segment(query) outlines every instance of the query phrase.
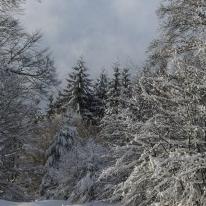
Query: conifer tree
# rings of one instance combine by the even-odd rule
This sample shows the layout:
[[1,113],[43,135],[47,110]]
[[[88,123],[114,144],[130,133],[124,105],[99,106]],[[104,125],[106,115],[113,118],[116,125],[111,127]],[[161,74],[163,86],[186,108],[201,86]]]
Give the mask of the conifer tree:
[[66,122],[65,120],[58,134],[54,137],[54,141],[53,142],[50,146],[47,152],[48,159],[47,164],[50,166],[55,166],[57,163],[61,155],[70,150],[72,147],[75,137],[77,136],[76,131],[72,126],[71,128],[71,122],[70,118],[67,117]]
[[105,113],[107,97],[108,87],[108,78],[105,72],[102,72],[99,77],[96,81],[96,83],[94,87],[94,91],[95,111],[95,115],[97,119],[102,119],[104,117]]
[[[128,143],[128,138],[125,132],[126,132],[126,123],[125,125],[126,118],[125,120],[126,115],[123,115],[128,112],[123,107],[123,102],[125,106],[125,99],[123,99],[123,85],[122,87],[123,81],[120,69],[118,64],[116,64],[114,68],[113,78],[110,82],[109,89],[107,95],[108,99],[107,100],[105,116],[104,117],[101,121],[101,128],[100,137],[104,140],[107,145],[114,146],[122,146]],[[129,82],[127,78],[128,78],[127,72],[125,72],[124,87],[125,88],[127,87]]]
[[91,87],[92,85],[91,79],[89,77],[88,70],[82,57],[77,62],[76,66],[73,67],[73,72],[69,74],[69,76],[66,81],[67,81],[67,85],[61,95],[61,99],[59,100],[59,104],[62,109],[63,107],[65,111],[70,107],[82,117],[82,119],[87,121],[92,119],[91,104],[93,96]]
[[118,64],[115,64],[114,66],[114,70],[113,77],[110,82],[109,89],[107,94],[108,98],[107,105],[107,113],[110,114],[118,114],[120,105],[121,86],[121,74],[120,69]]
[[124,68],[121,74],[121,104],[122,108],[125,108],[129,106],[129,100],[131,97],[132,93],[132,89],[130,76],[129,69],[125,68],[125,70]]
[[[68,111],[64,114],[63,121],[61,122],[61,126],[54,137],[52,142],[46,152],[46,157],[47,159],[45,167],[45,174],[42,180],[40,191],[41,195],[43,195],[50,192],[51,191],[47,191],[48,188],[52,188],[55,181],[56,182],[58,178],[59,179],[57,175],[56,177],[55,171],[60,169],[63,160],[62,159],[67,153],[72,152],[70,153],[75,153],[73,150],[75,144],[78,140],[78,137],[77,132],[75,127],[71,126],[73,122],[73,118],[74,114]],[[74,161],[73,159],[70,161]]]

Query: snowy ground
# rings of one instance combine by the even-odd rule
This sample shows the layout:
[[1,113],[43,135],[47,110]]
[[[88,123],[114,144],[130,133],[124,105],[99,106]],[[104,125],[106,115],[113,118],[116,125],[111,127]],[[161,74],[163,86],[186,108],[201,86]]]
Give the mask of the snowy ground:
[[70,204],[68,202],[60,201],[44,201],[29,203],[15,203],[2,200],[0,200],[0,206],[66,206]]
[[91,203],[83,205],[72,205],[68,203],[70,202],[60,201],[42,201],[30,203],[15,203],[2,200],[0,200],[0,206],[106,206],[105,204],[99,203]]

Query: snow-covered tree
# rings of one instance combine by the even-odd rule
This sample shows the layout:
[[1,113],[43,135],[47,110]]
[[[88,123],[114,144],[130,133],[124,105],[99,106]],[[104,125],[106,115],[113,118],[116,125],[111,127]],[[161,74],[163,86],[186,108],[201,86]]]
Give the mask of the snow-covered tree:
[[127,131],[127,115],[130,112],[126,109],[122,109],[121,113],[115,114],[106,114],[102,120],[101,121],[101,130],[99,135],[103,142],[108,145],[111,146],[121,146],[126,145],[129,141],[129,137]]
[[47,198],[67,199],[68,198],[73,201],[77,202],[83,202],[94,199],[94,184],[96,180],[96,172],[103,167],[104,163],[102,156],[107,152],[101,145],[97,144],[94,140],[90,139],[84,140],[79,137],[77,133],[76,129],[74,125],[75,120],[75,116],[73,113],[72,116],[68,118],[67,116],[63,122],[62,127],[54,138],[53,142],[50,146],[47,152],[48,156],[46,167],[46,172],[42,181],[41,188],[41,195]]
[[19,199],[23,198],[23,189],[17,186],[17,178],[20,173],[20,169],[18,164],[19,158],[21,154],[23,144],[25,143],[27,138],[31,132],[33,126],[32,119],[36,111],[35,107],[31,104],[26,103],[27,97],[25,97],[24,87],[22,84],[22,78],[18,78],[16,75],[12,74],[9,75],[3,71],[0,71],[0,117],[1,115],[0,124],[0,191],[1,189],[0,195],[2,198],[9,199]]
[[63,108],[65,109],[63,110],[67,110],[67,108],[72,107],[73,110],[79,114],[80,114],[83,120],[90,120],[92,119],[91,106],[92,96],[91,81],[87,72],[87,68],[83,59],[81,58],[77,61],[77,65],[73,67],[73,72],[69,74],[69,78],[67,79],[67,83],[66,87],[62,93],[61,96],[62,96],[60,100],[62,106],[59,106]]
[[[46,96],[48,89],[56,84],[55,75],[55,68],[52,60],[51,60],[47,51],[40,48],[39,42],[41,35],[37,33],[29,34],[24,30],[13,16],[16,8],[20,5],[21,1],[16,0],[12,1],[0,1],[0,23],[1,25],[0,32],[0,111],[1,120],[0,121],[0,160],[1,164],[0,169],[0,197],[7,199],[20,200],[28,198],[26,184],[19,181],[19,177],[29,168],[22,167],[21,160],[23,156],[27,156],[23,152],[24,145],[28,143],[33,135],[36,128],[35,122],[39,107],[40,99],[46,99]],[[25,182],[29,179],[25,178]]]
[[14,8],[18,8],[24,0],[1,0],[0,2],[1,12],[5,12],[10,10]]
[[54,142],[52,143],[47,151],[47,153],[48,159],[47,164],[51,165],[51,166],[58,162],[61,155],[65,153],[67,151],[69,151],[74,143],[74,140],[76,137],[77,136],[75,128],[71,127],[70,122],[72,121],[67,119],[67,122],[64,122],[62,127],[56,137],[54,137]]
[[113,77],[110,82],[109,87],[109,89],[107,95],[108,99],[107,100],[107,108],[106,113],[109,114],[118,114],[120,105],[121,86],[121,74],[120,69],[118,64],[115,64],[114,66],[114,70]]
[[[188,67],[184,68],[182,64],[180,71],[179,69],[174,75],[171,74],[164,78],[160,77],[154,78],[152,82],[148,83],[154,88],[145,92],[146,97],[155,102],[158,102],[159,113],[157,113],[144,124],[142,126],[135,140],[138,144],[143,145],[144,151],[142,158],[143,164],[146,166],[141,165],[137,167],[137,173],[132,175],[133,183],[135,179],[143,181],[146,186],[144,194],[145,200],[141,200],[141,205],[148,205],[156,202],[160,205],[203,205],[204,199],[204,178],[205,165],[204,156],[205,150],[204,129],[205,107],[202,101],[202,89],[204,90],[205,85],[202,72],[198,72]],[[135,205],[139,197],[134,201],[134,195],[137,191],[134,186],[130,184],[131,180],[127,182],[127,188],[133,188],[126,198],[127,204],[131,205],[133,203]],[[149,173],[145,173],[146,169]]]
[[131,96],[131,79],[129,71],[129,69],[125,68],[125,70],[124,68],[122,72],[121,76],[122,74],[121,80],[121,84],[123,88],[125,91],[123,91],[124,94],[130,96]]
[[129,71],[129,69],[125,68],[124,68],[121,74],[121,97],[120,95],[121,101],[121,106],[122,108],[126,108],[129,107],[129,99],[131,98],[132,94],[132,88],[131,79]]
[[191,0],[187,1],[181,0],[180,1],[176,0],[170,0],[161,5],[159,10],[159,14],[161,22],[163,32],[166,39],[165,44],[168,44],[167,49],[171,55],[175,50],[179,55],[185,52],[190,53],[192,51],[199,50],[199,46],[204,45],[205,40],[204,35],[205,24],[206,18],[205,14],[206,4],[204,1],[198,0]]
[[[205,40],[204,36],[205,18],[205,1],[175,1],[172,0],[167,2],[161,7],[160,12],[162,19],[163,33],[163,37],[153,43],[147,66],[151,67],[150,72],[140,78],[139,82],[134,90],[131,102],[133,113],[128,132],[130,134],[131,144],[140,155],[136,160],[129,158],[127,164],[134,166],[127,174],[127,178],[121,184],[117,185],[116,189],[112,196],[116,196],[123,200],[121,204],[130,205],[158,205],[163,206],[167,205],[178,206],[188,205],[192,206],[205,204],[205,114],[205,51]],[[114,169],[111,167],[107,171],[118,171],[119,167]]]
[[[140,84],[144,99],[156,106],[151,110],[152,115],[147,118],[145,122],[141,123],[135,135],[134,141],[138,147],[143,149],[139,163],[124,184],[122,188],[122,195],[124,199],[124,204],[129,205],[175,205],[204,205],[205,197],[205,162],[204,158],[205,154],[205,105],[204,101],[205,83],[205,53],[204,44],[189,48],[183,48],[180,53],[177,49],[167,57],[164,57],[166,61],[164,72],[158,72],[152,76],[146,76],[141,79]],[[169,9],[164,12],[170,11],[172,5],[176,9],[180,4],[183,10],[189,7],[183,7],[182,1],[171,4]],[[174,41],[170,46],[175,47],[177,42]],[[193,1],[183,1],[187,4]],[[160,60],[159,65],[165,65]]]
[[108,87],[109,81],[107,75],[106,76],[105,72],[102,72],[99,77],[96,81],[95,85],[94,86],[94,97],[95,115],[98,120],[100,119],[100,120],[104,117],[105,113],[107,98]]
[[72,119],[71,114],[68,113],[61,124],[63,124],[62,125],[57,133],[54,137],[53,141],[47,150],[47,159],[46,163],[47,171],[43,179],[41,187],[41,194],[43,195],[49,187],[53,187],[54,182],[50,182],[52,181],[51,176],[55,174],[50,174],[53,170],[58,169],[61,161],[62,156],[66,153],[72,150],[73,146],[77,140],[77,135],[76,130],[75,128],[71,126],[72,122]]
[[175,54],[179,58],[186,58],[189,60],[191,60],[195,54],[196,55],[199,50],[204,49],[205,45],[205,24],[206,18],[205,13],[206,5],[204,1],[198,0],[191,0],[187,1],[183,0],[169,0],[162,3],[158,11],[158,14],[160,18],[162,34],[158,39],[154,40],[149,48],[149,52],[150,56],[149,61],[152,67],[158,71],[162,73],[170,66],[171,60]]

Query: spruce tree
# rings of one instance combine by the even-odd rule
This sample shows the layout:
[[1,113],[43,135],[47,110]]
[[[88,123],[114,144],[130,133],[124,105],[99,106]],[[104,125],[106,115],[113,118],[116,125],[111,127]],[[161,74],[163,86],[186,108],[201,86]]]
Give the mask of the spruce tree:
[[[106,106],[106,110],[104,118],[101,121],[101,128],[100,137],[105,140],[104,141],[107,145],[114,146],[121,146],[127,144],[128,140],[127,136],[125,134],[125,122],[124,115],[122,115],[122,114],[127,111],[123,111],[122,102],[123,97],[122,94],[122,81],[121,72],[119,67],[120,66],[116,64],[114,68],[113,78],[110,82],[109,89],[107,93],[107,97],[108,97]],[[125,85],[126,87],[126,82]]]
[[125,108],[127,107],[129,103],[129,99],[131,98],[132,92],[131,81],[130,76],[129,69],[125,68],[125,70],[124,68],[121,74],[121,105],[124,109]]
[[92,119],[91,104],[92,98],[93,98],[91,86],[92,85],[91,80],[89,77],[88,70],[82,57],[77,62],[76,66],[73,67],[73,72],[69,74],[69,77],[65,80],[67,81],[67,85],[65,89],[63,91],[61,95],[61,99],[59,100],[59,104],[62,109],[63,107],[65,111],[70,107],[82,117],[82,119],[87,121]]
[[94,90],[95,112],[96,119],[98,119],[98,120],[103,118],[105,114],[106,104],[107,99],[108,85],[108,78],[104,71],[100,74],[99,78],[96,81],[94,88]]
[[[73,125],[72,127],[74,114],[72,113],[66,112],[66,113],[62,120],[60,129],[57,132],[53,138],[53,140],[46,152],[46,157],[47,159],[45,167],[45,174],[42,180],[41,186],[40,187],[40,191],[41,195],[46,195],[44,194],[51,195],[51,193],[53,197],[57,194],[53,194],[52,193],[53,185],[55,183],[57,188],[59,183],[60,185],[59,179],[61,179],[57,176],[61,175],[60,173],[62,166],[62,164],[65,164],[65,155],[66,155],[70,152],[74,155],[71,159],[71,161],[74,161],[75,154],[74,148],[79,139],[77,133],[76,129]],[[57,173],[58,171],[58,175],[56,175]]]
[[119,110],[120,103],[121,87],[121,74],[120,69],[118,64],[115,64],[114,69],[113,77],[111,81],[110,82],[109,89],[107,94],[108,96],[107,109],[107,113],[110,114],[118,114]]
[[71,149],[74,142],[75,137],[77,136],[76,131],[73,127],[69,126],[71,125],[70,120],[71,122],[70,118],[66,117],[69,118],[65,121],[64,122],[62,127],[55,137],[53,142],[50,146],[47,152],[48,159],[47,164],[50,166],[55,166],[57,163],[61,155],[63,155],[65,152],[70,150]]

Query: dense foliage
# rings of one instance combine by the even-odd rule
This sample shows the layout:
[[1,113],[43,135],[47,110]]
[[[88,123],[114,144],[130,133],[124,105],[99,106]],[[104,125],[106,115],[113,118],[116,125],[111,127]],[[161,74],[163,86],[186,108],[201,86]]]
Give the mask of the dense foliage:
[[[113,65],[113,72],[110,77],[103,71],[95,81],[90,78],[89,71],[83,58],[79,59],[66,80],[65,88],[59,88],[59,94],[49,98],[48,111],[40,115],[40,105],[42,97],[48,99],[47,94],[51,87],[57,84],[53,63],[46,50],[40,50],[38,46],[39,34],[27,34],[9,12],[14,9],[18,9],[20,1],[1,1],[0,26],[0,148],[0,198],[21,200],[37,196],[60,199],[68,199],[75,202],[85,202],[93,200],[98,200],[110,202],[119,202],[126,206],[154,206],[204,206],[206,201],[206,62],[205,36],[206,16],[206,2],[201,0],[167,0],[162,3],[158,11],[161,27],[160,37],[153,41],[148,49],[148,56],[143,68],[136,75],[131,75],[128,68],[123,67],[117,63]],[[31,190],[30,184],[34,185]]]

